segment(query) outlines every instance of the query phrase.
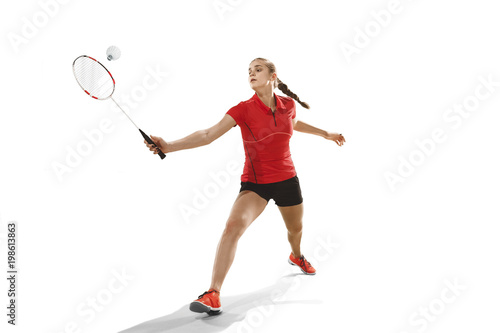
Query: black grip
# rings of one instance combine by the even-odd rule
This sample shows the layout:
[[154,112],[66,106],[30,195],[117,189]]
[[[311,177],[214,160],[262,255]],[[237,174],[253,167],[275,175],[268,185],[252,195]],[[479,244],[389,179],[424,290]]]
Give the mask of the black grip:
[[139,130],[140,132],[146,141],[150,144],[154,145],[154,146],[157,150],[158,154],[162,160],[163,159],[164,159],[166,155],[161,151],[151,139],[148,135],[146,135],[140,128]]

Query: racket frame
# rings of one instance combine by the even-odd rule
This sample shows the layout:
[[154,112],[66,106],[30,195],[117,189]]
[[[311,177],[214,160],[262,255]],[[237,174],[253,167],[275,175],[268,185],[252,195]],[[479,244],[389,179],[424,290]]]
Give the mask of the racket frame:
[[[110,98],[113,94],[115,90],[115,80],[111,73],[109,71],[104,65],[94,58],[86,55],[83,55],[78,57],[74,60],[72,68],[73,68],[73,73],[78,84],[85,93],[91,97],[98,100],[105,100]],[[88,58],[94,61],[102,67],[109,75],[112,80],[113,84],[113,89],[110,94],[110,95],[104,98],[100,98],[92,95],[81,85],[76,74],[75,69],[75,64],[79,58]]]

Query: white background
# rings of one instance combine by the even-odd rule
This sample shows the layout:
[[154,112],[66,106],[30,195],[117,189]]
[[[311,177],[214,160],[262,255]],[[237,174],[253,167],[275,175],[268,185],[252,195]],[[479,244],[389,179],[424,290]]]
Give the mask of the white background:
[[[496,86],[467,117],[451,122],[445,118],[448,109],[473,97],[482,77],[500,83],[498,34],[500,23],[493,0],[458,1],[400,0],[397,12],[381,28],[370,13],[388,9],[391,1],[266,1],[262,0],[182,1],[36,1],[2,2],[0,157],[1,266],[7,275],[6,225],[10,220],[18,223],[18,268],[17,327],[7,325],[7,280],[1,283],[2,332],[6,326],[10,332],[118,332],[140,325],[127,332],[246,332],[311,331],[320,332],[498,332],[500,273],[498,269],[499,178],[498,137],[500,86]],[[296,132],[291,140],[292,157],[301,183],[305,206],[302,252],[318,268],[317,276],[303,276],[286,262],[290,250],[281,216],[273,200],[240,240],[236,258],[221,291],[223,315],[207,319],[188,310],[188,304],[209,287],[216,246],[239,188],[244,156],[238,126],[208,146],[170,154],[162,161],[147,150],[138,131],[114,109],[111,101],[93,101],[80,90],[72,74],[71,63],[80,54],[92,55],[105,64],[117,80],[115,96],[120,102],[132,97],[131,117],[146,132],[172,141],[217,123],[229,108],[254,95],[247,81],[247,67],[254,57],[265,57],[276,63],[278,75],[311,109],[297,107],[298,119],[329,131],[344,133],[347,143],[342,147],[316,136]],[[210,186],[213,195],[193,216],[180,213],[189,206]],[[435,129],[441,129],[446,138],[424,154],[414,141],[429,141]],[[111,64],[104,57],[109,45],[119,45],[123,56]],[[87,154],[68,167],[69,152],[79,149]],[[391,189],[385,175],[397,174],[407,172]],[[342,45],[362,46],[348,58],[341,50]],[[412,174],[400,164],[411,158],[417,163]],[[112,128],[101,136],[96,131],[104,119]],[[374,29],[363,46],[359,30]],[[157,82],[148,77],[153,70],[161,73]],[[84,133],[94,133],[94,144],[90,144]],[[115,279],[117,274],[129,276],[125,283]],[[228,180],[217,185],[212,174]],[[449,283],[462,286],[454,294]],[[150,84],[154,89],[141,88],[145,79]],[[226,10],[216,9],[216,4],[226,4]],[[229,173],[226,168],[236,165],[236,172]],[[277,298],[275,290],[286,292]],[[36,22],[35,30],[26,27]]]

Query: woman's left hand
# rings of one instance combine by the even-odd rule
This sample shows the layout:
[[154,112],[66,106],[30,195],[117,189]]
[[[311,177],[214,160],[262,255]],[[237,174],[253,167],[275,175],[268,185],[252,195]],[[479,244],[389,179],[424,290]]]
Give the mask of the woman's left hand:
[[331,132],[327,132],[325,139],[334,141],[335,142],[340,146],[344,145],[345,139],[341,134]]

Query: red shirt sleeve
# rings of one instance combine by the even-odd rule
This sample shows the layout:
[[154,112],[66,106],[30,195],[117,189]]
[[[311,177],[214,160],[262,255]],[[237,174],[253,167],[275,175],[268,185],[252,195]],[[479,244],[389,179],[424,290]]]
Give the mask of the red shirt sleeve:
[[226,114],[230,115],[236,122],[241,128],[241,124],[243,124],[245,120],[245,116],[246,106],[244,102],[240,102],[239,104],[233,107],[226,112]]
[[291,112],[292,118],[293,120],[296,116],[296,105],[294,100],[292,98],[292,105]]

